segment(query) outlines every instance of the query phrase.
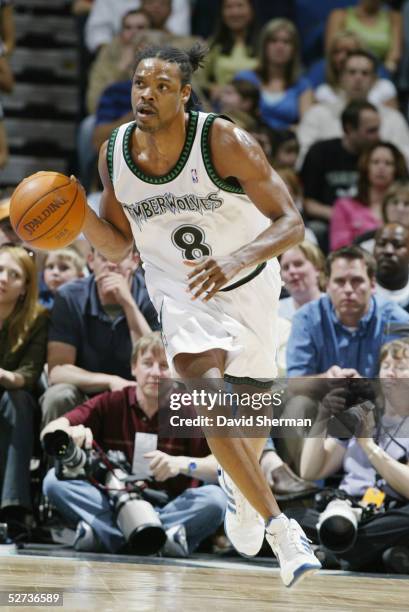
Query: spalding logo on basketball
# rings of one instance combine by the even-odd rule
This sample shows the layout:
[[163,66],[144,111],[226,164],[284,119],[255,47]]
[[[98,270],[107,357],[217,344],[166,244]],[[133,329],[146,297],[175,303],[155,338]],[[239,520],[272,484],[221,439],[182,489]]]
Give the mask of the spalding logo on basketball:
[[81,231],[85,219],[86,203],[85,195],[77,181],[59,173],[50,171],[48,172],[39,172],[28,177],[19,184],[12,195],[10,203],[10,221],[17,235],[25,242],[36,248],[49,250],[61,248],[71,243]]

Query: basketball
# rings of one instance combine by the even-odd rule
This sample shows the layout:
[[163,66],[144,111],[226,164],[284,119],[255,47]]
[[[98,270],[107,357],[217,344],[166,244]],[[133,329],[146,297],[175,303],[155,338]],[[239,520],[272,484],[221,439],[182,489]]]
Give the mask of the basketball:
[[14,230],[23,241],[38,249],[51,250],[65,247],[73,241],[81,231],[85,217],[86,205],[86,197],[78,182],[60,173],[49,171],[42,171],[25,178],[16,188],[11,198],[10,205],[10,220]]

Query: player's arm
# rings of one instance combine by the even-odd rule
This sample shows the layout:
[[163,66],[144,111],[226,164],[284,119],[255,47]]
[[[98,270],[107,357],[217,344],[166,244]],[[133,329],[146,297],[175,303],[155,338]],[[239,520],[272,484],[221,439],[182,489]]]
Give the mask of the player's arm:
[[100,152],[98,166],[103,188],[100,204],[100,217],[88,206],[83,231],[89,241],[96,250],[109,260],[113,262],[120,262],[129,252],[133,243],[133,238],[131,229],[128,221],[124,213],[121,205],[116,198],[111,180],[109,175],[106,157],[107,141],[102,146]]
[[243,268],[261,263],[280,254],[299,243],[304,238],[304,226],[300,215],[283,181],[270,165],[259,143],[245,131],[230,122],[220,119],[215,121],[211,136],[211,150],[215,169],[222,178],[234,177],[238,179],[244,190],[257,208],[274,223],[253,241],[232,255],[240,259]]
[[304,238],[304,226],[301,218],[283,181],[270,165],[261,147],[252,136],[228,121],[219,118],[214,122],[210,138],[213,165],[219,176],[223,178],[234,177],[238,179],[244,190],[257,208],[273,222],[269,227],[251,242],[225,257],[206,257],[198,262],[190,261],[184,263],[193,270],[188,274],[188,289],[192,294],[192,300],[200,297],[205,301],[209,300],[227,283],[244,269],[256,266],[298,244]]

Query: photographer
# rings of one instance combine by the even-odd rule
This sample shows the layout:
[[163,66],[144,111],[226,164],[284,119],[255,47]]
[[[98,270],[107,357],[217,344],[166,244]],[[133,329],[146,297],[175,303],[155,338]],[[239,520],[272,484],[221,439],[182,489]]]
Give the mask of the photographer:
[[[348,562],[349,567],[356,569],[378,568],[382,559],[386,570],[406,573],[409,568],[409,441],[408,431],[409,421],[408,386],[409,370],[409,340],[395,340],[382,346],[380,357],[380,381],[382,392],[382,411],[375,417],[374,410],[366,409],[368,405],[363,404],[354,408],[354,415],[359,418],[359,435],[348,440],[326,436],[330,416],[341,416],[347,410],[345,389],[333,388],[321,402],[315,427],[305,442],[301,458],[301,477],[311,479],[327,478],[343,468],[345,474],[338,488],[355,502],[373,501],[370,515],[362,516],[357,527],[356,538],[350,548],[336,553],[338,558]],[[317,539],[319,512],[309,509],[304,512],[300,522],[312,538]]]
[[[109,449],[122,451],[131,465],[135,449],[135,434],[144,433],[158,434],[158,389],[159,381],[170,377],[168,366],[159,331],[142,336],[133,349],[131,365],[136,384],[118,391],[104,393],[93,398],[48,424],[41,433],[42,439],[46,433],[63,429],[70,435],[78,446],[90,448],[94,439],[105,452]],[[155,481],[148,486],[166,490],[171,501],[157,511],[168,538],[177,526],[183,526],[186,532],[187,546],[185,553],[193,552],[202,540],[214,533],[224,518],[226,498],[222,490],[214,484],[198,487],[199,481],[217,482],[217,465],[203,438],[190,439],[164,438],[158,437],[158,449],[145,454]],[[113,507],[107,495],[86,480],[58,480],[53,469],[48,472],[42,489],[64,518],[75,525],[81,521],[75,546],[77,550],[103,550],[115,553],[125,549],[125,539],[116,522]]]

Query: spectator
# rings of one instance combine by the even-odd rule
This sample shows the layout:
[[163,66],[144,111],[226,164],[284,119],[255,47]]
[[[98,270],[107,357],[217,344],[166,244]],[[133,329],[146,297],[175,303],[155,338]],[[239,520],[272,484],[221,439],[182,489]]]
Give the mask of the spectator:
[[223,0],[220,4],[220,13],[215,33],[210,42],[210,50],[202,74],[201,86],[206,92],[212,104],[217,104],[220,96],[220,88],[231,82],[235,74],[241,69],[252,69],[257,65],[256,48],[258,30],[255,18],[254,4],[253,0]]
[[376,288],[376,294],[386,299],[398,304],[409,313],[409,229],[396,223],[388,223],[378,230],[375,236],[375,242],[374,255],[377,261]]
[[347,30],[358,35],[363,45],[385,64],[386,68],[393,74],[396,70],[401,55],[402,39],[402,21],[399,11],[391,11],[383,6],[382,0],[359,0],[358,5],[332,11],[328,18],[326,29],[326,48],[329,49],[335,34],[341,30]]
[[409,180],[401,180],[393,184],[385,195],[385,196],[382,206],[382,215],[384,223],[398,223],[409,229]]
[[94,0],[73,0],[72,5],[71,11],[73,15],[79,16],[84,15],[88,15],[91,10]]
[[357,236],[380,226],[382,219],[382,204],[385,194],[394,181],[398,179],[408,179],[408,174],[405,159],[396,147],[390,143],[384,142],[378,142],[361,155],[358,166],[359,170],[358,193],[356,198],[341,198],[336,201],[331,218],[330,231],[330,241],[331,249],[334,250],[352,243]]
[[409,0],[404,0],[402,8],[403,37],[402,58],[397,82],[399,91],[405,93],[406,104],[408,100],[409,84]]
[[285,129],[281,130],[271,130],[272,154],[271,152],[272,160],[272,164],[275,169],[287,169],[295,171],[297,159],[299,154],[299,144],[295,132],[290,129]]
[[0,46],[5,54],[8,56],[13,52],[15,45],[15,28],[13,10],[13,0],[0,0]]
[[[4,44],[2,48],[1,36],[0,38],[0,91],[11,92],[14,86],[14,79],[6,55],[7,48]],[[2,106],[0,102],[0,169],[8,162],[8,150],[7,137],[4,122],[4,118]],[[7,10],[12,7],[6,6]],[[1,8],[1,0],[0,1],[0,10]]]
[[220,88],[219,99],[219,109],[220,113],[229,115],[234,121],[241,125],[245,129],[258,127],[259,121],[259,107],[260,93],[257,87],[253,83],[243,80],[235,80]]
[[324,273],[325,261],[324,255],[318,247],[308,241],[304,241],[296,247],[290,249],[283,254],[280,259],[281,275],[290,297],[279,300],[279,316],[291,321],[295,313],[300,307],[309,302],[319,299],[325,287],[325,275]]
[[44,425],[85,400],[87,396],[107,390],[115,390],[131,384],[130,358],[132,344],[153,328],[158,328],[157,315],[147,293],[142,273],[138,271],[139,259],[137,255],[131,254],[116,266],[94,251],[87,262],[93,272],[89,277],[72,282],[60,288],[57,292],[52,312],[48,346],[49,387],[41,399]]
[[95,114],[99,99],[103,91],[110,85],[118,81],[129,79],[130,70],[133,66],[134,59],[136,51],[135,36],[140,32],[148,30],[151,25],[150,19],[144,11],[140,9],[128,11],[122,18],[120,32],[108,44],[101,48],[91,68],[89,75],[89,81],[87,93],[87,105],[89,114]]
[[[340,85],[344,100],[336,103],[316,104],[305,114],[298,130],[298,136],[301,147],[301,162],[309,147],[316,141],[342,136],[342,130],[340,118],[343,109],[351,100],[367,99],[368,94],[372,87],[376,78],[376,62],[372,56],[364,51],[355,51],[350,53],[345,61],[341,76]],[[406,121],[398,110],[382,105],[377,108],[380,116],[380,135],[382,139],[394,143],[409,159],[409,129]]]
[[[358,36],[353,32],[341,30],[335,34],[328,50],[326,62],[323,60],[318,63],[324,69],[325,64],[325,81],[320,79],[314,92],[315,100],[320,103],[331,103],[339,100],[340,92],[340,79],[343,65],[349,52],[361,49],[362,45]],[[397,109],[397,92],[395,87],[389,78],[377,78],[368,94],[368,101],[375,105],[386,104]],[[319,66],[311,68],[308,74],[310,80],[318,78]],[[382,72],[382,66],[379,72]]]
[[[167,24],[172,12],[172,5],[175,0],[141,0],[141,7],[150,20],[152,29],[161,31],[168,32]],[[189,28],[189,34],[190,32],[190,26]]]
[[[397,223],[409,229],[409,181],[405,180],[401,180],[394,183],[386,193],[382,203],[382,219],[384,224],[391,223]],[[372,230],[357,237],[353,242],[373,254],[374,246],[374,239],[376,230]]]
[[[386,495],[381,509],[370,520],[359,522],[356,540],[350,549],[336,555],[338,559],[346,562],[350,570],[379,569],[406,574],[409,561],[409,485],[409,439],[407,432],[408,407],[409,347],[406,339],[391,342],[381,347],[379,376],[382,390],[381,407],[376,413],[376,424],[373,411],[361,412],[361,429],[359,434],[348,440],[325,436],[329,417],[345,407],[345,400],[336,388],[319,407],[315,434],[305,440],[301,462],[301,475],[306,478],[325,478],[337,473],[342,468],[345,473],[338,488],[357,502],[374,486]],[[318,512],[312,509],[295,511],[293,515],[300,522],[310,538],[317,541]],[[399,561],[394,563],[391,547],[399,546]]]
[[0,522],[8,522],[12,536],[21,531],[24,522],[31,509],[29,468],[33,444],[34,418],[37,406],[33,392],[43,368],[46,356],[47,326],[48,320],[47,313],[37,304],[37,274],[33,258],[21,247],[3,245],[0,249],[0,450]]
[[397,305],[373,295],[375,288],[376,270],[375,261],[370,254],[356,246],[342,248],[330,254],[326,261],[327,294],[316,300],[305,305],[295,313],[292,323],[292,329],[287,348],[287,369],[289,377],[318,375],[325,378],[362,376],[372,377],[377,375],[380,347],[393,335],[388,324],[392,323],[409,324],[409,314]]
[[[131,464],[134,453],[136,432],[158,433],[158,382],[169,377],[170,373],[160,336],[158,332],[145,335],[136,345],[132,354],[132,371],[137,381],[136,385],[118,391],[105,393],[94,398],[75,408],[46,427],[42,434],[59,429],[66,430],[74,439],[78,446],[88,446],[93,438],[103,450],[122,450]],[[208,482],[217,481],[217,462],[210,453],[204,438],[164,438],[159,435],[158,449],[144,456],[149,458],[155,486],[167,492],[172,500],[157,511],[166,532],[177,526],[183,526],[186,532],[187,548],[185,555],[194,551],[202,540],[213,533],[223,520],[227,500],[222,490],[214,484],[198,487],[198,480]],[[47,475],[44,482],[44,492],[66,520],[72,523],[85,522],[95,547],[100,544],[103,550],[115,553],[124,549],[125,540],[115,521],[114,513],[107,497],[90,483],[83,480],[57,480],[53,468]],[[78,538],[75,544],[77,550],[83,549],[84,541]],[[93,549],[88,540],[87,550]]]
[[[86,43],[89,50],[94,54],[101,46],[110,42],[115,34],[119,32],[123,15],[129,11],[140,8],[140,0],[116,0],[113,2],[110,0],[95,0],[92,7],[86,26],[85,33]],[[190,34],[190,2],[187,0],[173,0],[171,14],[167,22],[167,29],[172,33],[176,35],[186,35]]]
[[14,86],[14,79],[13,75],[6,53],[6,48],[3,44],[3,49],[1,46],[1,38],[0,40],[0,91],[3,91],[7,93],[11,92]]
[[5,198],[0,201],[0,246],[7,243],[11,243],[17,245],[21,243],[20,239],[15,233],[11,225],[10,220],[9,214],[10,206],[10,198]]
[[57,291],[63,284],[80,278],[84,276],[83,271],[85,265],[85,261],[79,253],[74,248],[66,248],[49,252],[46,256],[44,264],[43,276],[44,286],[44,290],[40,291],[39,300],[42,305],[48,309],[52,308],[54,302],[54,298]]
[[244,70],[237,74],[235,78],[243,78],[251,81],[260,88],[261,93],[260,106],[260,114],[262,119],[269,127],[281,129],[296,125],[313,102],[313,96],[309,81],[300,75],[299,38],[297,31],[293,23],[285,19],[274,19],[265,25],[262,31],[260,39],[260,53],[258,67],[253,71]]
[[302,46],[302,56],[303,62],[306,66],[310,66],[313,62],[322,57],[324,53],[324,34],[326,21],[328,16],[332,9],[349,4],[348,0],[323,0],[316,2],[311,2],[311,0],[292,0],[295,7],[295,23],[299,32]]
[[[291,169],[287,167],[282,167],[277,170],[278,175],[282,178],[297,208],[302,215],[304,212],[304,200],[302,188],[298,175]],[[317,241],[315,235],[308,226],[305,230],[305,240],[317,245]],[[290,159],[289,155],[286,159]]]
[[312,145],[307,154],[301,169],[301,178],[304,186],[305,202],[305,209],[308,221],[308,225],[316,234],[323,249],[327,251],[327,236],[328,226],[332,213],[332,205],[337,198],[355,196],[358,176],[358,171],[357,167],[359,156],[369,145],[379,141],[379,113],[373,105],[364,100],[357,100],[349,103],[342,112],[341,119],[343,133],[342,137],[320,140]]

